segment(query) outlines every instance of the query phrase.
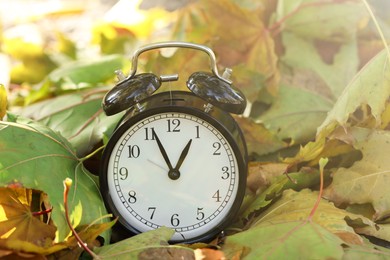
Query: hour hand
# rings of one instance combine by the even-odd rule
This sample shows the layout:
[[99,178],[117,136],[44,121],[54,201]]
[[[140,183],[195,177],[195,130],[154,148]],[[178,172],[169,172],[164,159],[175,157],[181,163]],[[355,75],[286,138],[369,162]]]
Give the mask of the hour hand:
[[153,129],[153,133],[155,138],[160,151],[170,171],[174,170],[173,169],[172,165],[166,152],[165,149],[162,144],[160,140],[154,130]]
[[180,168],[189,151],[190,146],[192,142],[192,140],[191,138],[183,150],[181,154],[177,163],[177,164],[174,169],[177,171],[179,171]]

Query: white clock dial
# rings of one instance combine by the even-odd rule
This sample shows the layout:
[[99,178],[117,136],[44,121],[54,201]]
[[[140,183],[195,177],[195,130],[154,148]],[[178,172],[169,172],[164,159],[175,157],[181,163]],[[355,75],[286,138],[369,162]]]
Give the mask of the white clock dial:
[[136,122],[123,132],[113,147],[109,156],[107,170],[107,187],[112,203],[125,225],[130,226],[138,232],[143,232],[163,226],[172,228],[176,231],[172,241],[190,240],[202,235],[219,226],[228,215],[236,199],[239,183],[239,168],[237,164],[237,159],[228,140],[213,124],[192,114],[179,112],[163,112],[153,114]]

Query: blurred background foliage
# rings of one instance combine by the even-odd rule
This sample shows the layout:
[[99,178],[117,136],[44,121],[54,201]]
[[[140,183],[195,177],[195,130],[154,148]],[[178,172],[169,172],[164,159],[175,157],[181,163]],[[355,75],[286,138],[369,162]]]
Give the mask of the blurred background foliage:
[[[245,132],[250,152],[254,160],[269,160],[295,153],[300,145],[313,139],[319,126],[347,84],[366,63],[385,46],[382,42],[365,6],[361,0],[259,0],[255,1],[243,0],[175,0],[103,0],[71,1],[49,0],[22,0],[4,1],[0,2],[1,17],[0,44],[0,81],[8,91],[8,109],[12,111],[26,111],[34,103],[67,93],[103,86],[105,91],[115,84],[114,70],[123,69],[125,73],[130,69],[129,57],[136,48],[148,43],[171,40],[186,41],[207,45],[215,51],[220,71],[227,67],[232,68],[234,85],[242,90],[250,101],[244,118],[237,118]],[[151,71],[156,74],[180,73],[180,80],[163,87],[161,91],[167,88],[186,89],[185,81],[193,71],[209,70],[209,61],[204,54],[188,50],[175,50],[167,49],[141,54],[138,71]],[[368,2],[373,10],[387,40],[390,36],[389,1],[372,0]]]
[[[62,195],[57,191],[65,177],[75,178],[83,172],[79,185],[94,185],[95,176],[89,179],[89,172],[98,175],[101,146],[106,143],[122,114],[107,117],[100,108],[103,95],[117,82],[114,71],[121,68],[126,75],[131,67],[130,56],[139,46],[160,41],[186,41],[206,45],[215,51],[220,72],[228,67],[233,70],[232,81],[248,98],[248,106],[243,116],[235,117],[244,133],[250,155],[246,194],[238,221],[232,225],[235,231],[245,230],[229,237],[223,249],[227,257],[250,253],[256,260],[271,252],[277,254],[293,250],[301,259],[303,254],[312,259],[324,254],[324,259],[346,257],[361,258],[363,253],[374,252],[374,245],[366,246],[361,234],[390,242],[389,222],[390,200],[387,191],[390,165],[388,160],[390,119],[388,49],[383,51],[390,40],[390,0],[89,0],[0,0],[0,96],[1,142],[0,185],[6,186],[18,179],[23,186],[47,193],[54,208],[61,209]],[[200,52],[184,49],[165,49],[144,53],[139,57],[138,72],[152,72],[158,75],[179,73],[179,81],[165,83],[158,91],[173,89],[186,90],[186,80],[194,71],[210,71],[208,56]],[[79,189],[76,198],[84,199],[82,207],[73,209],[75,213],[85,212],[90,215],[79,219],[81,225],[90,223],[102,214],[97,205],[103,206],[98,190]],[[59,242],[69,231],[63,217],[64,211],[53,212],[53,220],[60,232]],[[330,161],[321,167],[325,176],[324,194],[317,192],[320,181],[318,166],[324,156]],[[64,153],[73,160],[51,160],[52,155]],[[305,225],[299,228],[290,226],[309,215]],[[329,200],[313,206],[314,201],[323,195]],[[50,149],[53,140],[67,145]],[[266,248],[275,241],[280,250]],[[383,36],[367,8],[368,3]],[[92,204],[85,192],[98,200]],[[331,233],[332,246],[324,240]],[[312,219],[316,207],[320,212]]]

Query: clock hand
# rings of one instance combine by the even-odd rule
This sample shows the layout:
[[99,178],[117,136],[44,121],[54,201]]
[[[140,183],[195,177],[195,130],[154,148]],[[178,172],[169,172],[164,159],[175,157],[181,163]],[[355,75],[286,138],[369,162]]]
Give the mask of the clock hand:
[[147,161],[161,169],[165,171],[166,171],[166,168],[161,165],[150,159],[147,159]]
[[159,149],[169,169],[169,171],[172,171],[173,169],[172,165],[164,148],[162,144],[154,130],[153,129],[153,133],[157,142]]
[[169,170],[168,173],[168,177],[172,180],[176,180],[180,178],[180,173],[179,169],[181,166],[184,160],[188,153],[190,146],[192,142],[192,140],[191,138],[183,150],[179,158],[176,166],[175,167],[175,168]]
[[183,150],[180,156],[176,166],[175,166],[174,170],[179,171],[179,169],[184,161],[184,160],[186,157],[189,151],[190,146],[192,142],[192,140],[191,138]]

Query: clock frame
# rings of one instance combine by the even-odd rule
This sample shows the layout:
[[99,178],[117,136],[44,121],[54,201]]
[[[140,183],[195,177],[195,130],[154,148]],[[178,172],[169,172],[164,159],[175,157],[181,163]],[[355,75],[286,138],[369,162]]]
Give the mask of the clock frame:
[[[217,130],[227,142],[230,148],[237,167],[234,171],[235,177],[235,190],[230,196],[228,200],[229,208],[223,208],[225,216],[216,223],[201,225],[206,225],[206,230],[199,235],[187,237],[180,228],[170,224],[168,218],[165,226],[170,226],[176,230],[178,234],[183,234],[182,237],[176,235],[170,242],[182,242],[190,243],[202,241],[208,241],[224,230],[236,217],[242,202],[244,196],[246,183],[247,161],[247,154],[244,137],[238,125],[230,114],[218,108],[214,108],[210,111],[204,112],[205,101],[190,92],[179,91],[163,92],[152,96],[140,104],[143,108],[142,113],[135,107],[129,110],[118,125],[116,130],[107,145],[104,151],[101,167],[100,186],[106,206],[113,215],[118,217],[120,225],[127,231],[129,235],[147,231],[145,230],[140,230],[134,222],[134,219],[130,220],[125,217],[123,211],[125,206],[121,207],[120,203],[115,203],[116,199],[112,198],[118,193],[109,184],[109,178],[113,177],[112,172],[109,168],[111,158],[116,150],[117,143],[130,128],[147,118],[166,113],[174,113],[196,118],[202,120]],[[141,222],[146,221],[147,216],[140,216]],[[191,157],[184,159],[190,164]],[[163,140],[175,142],[173,134],[171,140]],[[128,174],[135,174],[130,168]],[[155,225],[150,228],[156,228],[162,225]],[[178,196],[177,201],[184,200]],[[150,139],[152,133],[148,133]],[[202,192],[201,186],[198,192]],[[211,216],[205,216],[207,220]],[[110,176],[106,176],[108,172]]]

